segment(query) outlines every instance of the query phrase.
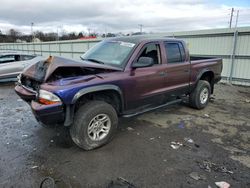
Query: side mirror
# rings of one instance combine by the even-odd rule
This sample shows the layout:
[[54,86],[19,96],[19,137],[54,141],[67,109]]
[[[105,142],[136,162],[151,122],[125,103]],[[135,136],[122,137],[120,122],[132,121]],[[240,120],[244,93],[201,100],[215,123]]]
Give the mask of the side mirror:
[[138,61],[133,63],[132,67],[134,68],[138,68],[149,67],[153,65],[154,65],[154,62],[153,58],[149,57],[140,57]]

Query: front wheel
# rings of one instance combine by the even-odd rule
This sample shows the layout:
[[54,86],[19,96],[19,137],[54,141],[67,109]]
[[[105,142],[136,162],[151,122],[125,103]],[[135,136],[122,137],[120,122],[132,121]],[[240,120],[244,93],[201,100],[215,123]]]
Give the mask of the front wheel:
[[190,94],[189,99],[190,105],[194,108],[198,109],[202,109],[206,107],[209,101],[210,96],[211,92],[211,88],[210,83],[204,80],[199,80],[197,85],[194,91]]
[[99,147],[109,142],[112,138],[117,128],[118,123],[118,119],[117,114],[114,108],[109,104],[105,102],[101,101],[90,101],[85,104],[79,108],[75,115],[75,119],[73,124],[70,130],[71,137],[74,143],[85,150],[91,150],[95,148]]

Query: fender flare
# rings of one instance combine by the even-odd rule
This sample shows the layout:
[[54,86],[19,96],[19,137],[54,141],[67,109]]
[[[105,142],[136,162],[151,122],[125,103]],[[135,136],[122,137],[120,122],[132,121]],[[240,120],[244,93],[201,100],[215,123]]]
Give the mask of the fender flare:
[[198,75],[196,81],[196,85],[204,73],[209,72],[214,72],[208,69],[203,69]]
[[198,82],[201,78],[204,73],[208,72],[212,72],[213,74],[215,73],[211,70],[206,68],[207,69],[202,69],[204,70],[200,71],[196,78],[195,85],[194,83],[195,87],[198,83]]
[[121,107],[123,111],[124,107],[124,100],[122,91],[118,86],[111,84],[106,84],[106,85],[90,86],[91,87],[84,88],[78,91],[74,96],[71,103],[74,104],[75,104],[78,99],[84,95],[90,93],[98,91],[108,90],[112,90],[118,92],[120,96],[121,102]]
[[[194,88],[197,86],[198,82],[201,78],[204,73],[208,72],[212,72],[214,75],[214,72],[212,70],[208,69],[203,69],[198,75],[196,81],[194,85],[195,87]],[[213,93],[214,88],[214,84],[212,79],[211,81],[211,85],[210,83],[211,87],[211,93]]]

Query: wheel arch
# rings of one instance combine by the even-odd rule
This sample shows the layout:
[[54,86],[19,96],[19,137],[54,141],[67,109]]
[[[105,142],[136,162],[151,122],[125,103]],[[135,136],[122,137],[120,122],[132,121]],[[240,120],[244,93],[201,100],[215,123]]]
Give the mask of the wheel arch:
[[211,94],[213,94],[214,88],[214,72],[208,69],[205,70],[202,71],[202,73],[201,71],[197,78],[196,85],[197,86],[199,80],[203,80],[208,81],[211,87]]
[[73,103],[75,107],[77,104],[78,103],[86,98],[86,99],[91,96],[93,99],[97,100],[101,100],[103,99],[107,102],[114,106],[117,112],[120,113],[123,111],[124,107],[124,103],[123,94],[121,90],[118,86],[109,84],[107,85],[94,86],[82,89],[76,93],[74,97],[73,96],[72,105]]

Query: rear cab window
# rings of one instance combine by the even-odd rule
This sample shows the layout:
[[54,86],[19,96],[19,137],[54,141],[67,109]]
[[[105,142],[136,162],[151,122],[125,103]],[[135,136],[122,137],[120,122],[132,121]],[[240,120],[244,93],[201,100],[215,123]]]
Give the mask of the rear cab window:
[[184,48],[182,43],[180,42],[164,42],[165,49],[167,58],[167,63],[171,64],[174,63],[180,63],[185,62],[185,58],[186,56]]

